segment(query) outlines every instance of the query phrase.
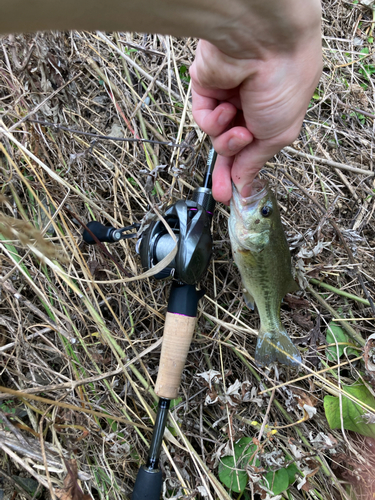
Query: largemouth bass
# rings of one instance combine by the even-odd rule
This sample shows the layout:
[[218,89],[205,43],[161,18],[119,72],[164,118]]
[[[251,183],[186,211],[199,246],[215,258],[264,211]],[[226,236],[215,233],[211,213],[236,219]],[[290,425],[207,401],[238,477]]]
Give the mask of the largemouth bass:
[[241,197],[234,185],[230,208],[229,230],[234,260],[239,268],[244,289],[245,300],[249,308],[254,309],[255,302],[260,316],[260,327],[255,354],[255,358],[258,363],[264,365],[277,361],[286,365],[294,366],[301,362],[301,357],[297,347],[293,344],[281,322],[280,315],[280,308],[281,302],[286,293],[295,291],[299,288],[292,275],[290,253],[282,225],[277,200],[265,181],[257,179],[253,182],[251,195],[246,198]]

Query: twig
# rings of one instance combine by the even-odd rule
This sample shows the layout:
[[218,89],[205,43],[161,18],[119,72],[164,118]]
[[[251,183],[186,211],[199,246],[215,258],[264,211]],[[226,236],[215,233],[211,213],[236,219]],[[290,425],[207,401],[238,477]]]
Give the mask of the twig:
[[68,332],[59,326],[45,314],[41,311],[33,304],[23,296],[19,293],[17,291],[10,282],[11,281],[7,280],[3,282],[0,281],[0,286],[9,293],[13,295],[19,302],[23,304],[46,323],[55,331],[62,335],[70,341],[72,337]]
[[[110,47],[123,57],[126,61],[136,69],[146,78],[152,81],[153,77],[150,75],[140,66],[122,51],[103,34],[99,31],[97,31],[97,36],[107,43]],[[165,92],[169,95],[169,89],[163,83],[156,79],[155,84]],[[170,93],[179,103],[181,99],[179,94],[171,90],[170,89]]]
[[9,448],[5,445],[3,441],[0,436],[0,448],[8,455],[18,464],[23,468],[27,470],[35,479],[48,489],[49,487],[48,483],[43,476],[41,476],[38,474],[25,462]]
[[375,176],[375,172],[354,167],[340,163],[330,160],[321,158],[295,149],[290,147],[284,147],[282,151],[292,154],[300,156],[304,158],[313,160],[325,165],[352,172],[369,176]]
[[303,376],[296,378],[275,386],[271,388],[260,391],[257,395],[261,395],[270,392],[275,389],[279,389],[285,386],[294,384],[299,381],[324,373],[328,371],[331,371],[346,365],[351,364],[355,361],[362,359],[362,355],[347,361],[345,361],[330,367],[322,369],[316,372],[312,372]]
[[165,54],[162,52],[158,51],[154,49],[147,48],[133,42],[119,38],[119,40],[123,45],[131,47],[144,52],[159,56],[165,57]]
[[16,437],[21,444],[27,447],[29,444],[26,439],[20,431],[13,424],[7,417],[4,412],[0,409],[0,415],[1,419],[6,426],[9,427],[10,430]]
[[260,442],[263,435],[264,430],[268,420],[268,418],[271,408],[272,403],[275,396],[275,389],[274,387],[271,393],[268,405],[265,416],[264,416],[260,431],[259,430],[258,441]]
[[[12,437],[5,431],[0,431],[0,437],[4,444],[14,451],[22,455],[30,458],[36,461],[43,462],[43,457],[40,448],[40,442],[35,439],[30,437],[29,441],[27,446],[22,446],[19,441]],[[51,444],[46,443],[46,451],[49,465],[56,468],[61,468],[61,461],[60,457],[56,451]]]
[[322,281],[313,278],[309,278],[310,283],[320,286],[332,292],[345,297],[359,302],[365,305],[370,306],[370,302],[367,300],[345,291],[341,290],[330,285]]
[[9,132],[15,131],[24,121],[29,120],[29,117],[34,114],[49,100],[56,95],[64,88],[71,83],[80,76],[81,76],[82,72],[80,70],[80,72],[63,85],[53,92],[48,96],[41,102],[31,111],[25,116],[20,120],[9,128],[8,131]]
[[[152,430],[144,425],[136,423],[122,417],[118,417],[113,415],[93,410],[80,407],[59,401],[55,401],[50,399],[38,396],[21,391],[19,391],[0,386],[0,393],[2,392],[6,394],[9,394],[21,399],[28,399],[59,407],[69,409],[74,411],[81,412],[101,418],[113,420],[133,426],[141,429],[148,430]],[[38,392],[45,392],[45,387],[40,387]]]
[[345,103],[342,101],[336,96],[336,99],[338,103],[339,103],[346,108],[348,108],[354,111],[370,118],[375,119],[375,114],[370,113],[358,108],[352,106],[352,105]]
[[347,332],[350,337],[364,347],[366,343],[362,336],[358,333],[345,321],[341,321],[342,319],[338,313],[317,293],[314,289],[308,286],[306,290],[314,296],[316,300],[328,310],[337,320],[341,325],[343,329]]
[[50,127],[56,130],[62,130],[74,134],[86,136],[91,137],[96,141],[105,141],[103,140],[122,142],[131,142],[148,143],[162,145],[175,148],[184,148],[189,147],[193,152],[194,150],[193,146],[185,142],[180,143],[176,143],[165,141],[160,141],[148,139],[144,139],[136,137],[131,138],[100,135],[92,133],[69,128],[59,124],[54,123],[41,120],[31,119],[27,119],[27,121],[40,124],[44,126]]

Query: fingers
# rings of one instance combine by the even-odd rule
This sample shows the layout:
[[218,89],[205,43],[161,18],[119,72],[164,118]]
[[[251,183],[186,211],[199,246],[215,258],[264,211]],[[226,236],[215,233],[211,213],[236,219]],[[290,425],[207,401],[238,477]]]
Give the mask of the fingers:
[[267,144],[267,141],[254,140],[251,144],[246,147],[239,153],[235,156],[232,166],[231,173],[231,177],[241,196],[246,197],[250,195],[251,191],[251,185],[254,179],[267,161],[280,150],[280,145],[271,144]]
[[211,137],[212,142],[215,150],[218,154],[222,156],[229,157],[233,156],[241,151],[245,147],[253,141],[253,135],[244,127],[233,127],[226,132],[217,137]]
[[244,197],[250,196],[251,191],[251,184],[258,173],[263,167],[265,163],[281,150],[285,146],[292,143],[299,135],[303,117],[298,117],[295,122],[288,126],[286,130],[274,137],[264,140],[255,139],[235,156],[232,166],[231,177],[239,192]]
[[237,111],[234,105],[227,102],[220,104],[219,105],[217,100],[213,98],[204,96],[192,89],[192,111],[195,121],[202,130],[209,135],[215,137],[224,132],[236,115]]
[[230,127],[231,123],[237,115],[237,108],[229,102],[225,102],[218,104],[216,99],[204,96],[193,90],[193,105],[192,109],[194,118],[200,128],[211,137],[214,147],[218,154],[225,156],[233,156],[246,146],[252,142],[253,136],[246,127]]
[[212,188],[213,198],[214,196],[215,200],[223,203],[229,205],[230,200],[232,195],[231,178],[231,169],[233,161],[233,158],[226,158],[222,156],[218,156],[215,165],[212,178],[213,183]]
[[213,174],[213,185],[212,189],[214,198],[218,201],[228,205],[232,194],[231,180],[235,184],[242,197],[248,197],[251,193],[251,186],[254,179],[267,161],[279,151],[284,145],[274,141],[263,141],[255,140],[244,148],[234,157],[230,157],[218,156]]

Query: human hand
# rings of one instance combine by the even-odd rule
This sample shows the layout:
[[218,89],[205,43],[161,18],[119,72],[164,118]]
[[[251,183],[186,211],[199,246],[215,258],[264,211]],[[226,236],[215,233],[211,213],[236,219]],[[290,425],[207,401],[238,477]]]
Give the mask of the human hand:
[[279,53],[271,50],[261,58],[246,58],[238,59],[228,55],[207,41],[201,40],[198,45],[195,60],[190,70],[192,81],[193,115],[198,125],[211,137],[213,145],[218,154],[213,177],[213,195],[216,200],[228,204],[232,194],[231,179],[243,197],[248,196],[252,182],[264,163],[284,147],[294,141],[298,136],[306,110],[321,73],[321,52],[320,31],[316,31],[315,35],[292,52],[284,51]]

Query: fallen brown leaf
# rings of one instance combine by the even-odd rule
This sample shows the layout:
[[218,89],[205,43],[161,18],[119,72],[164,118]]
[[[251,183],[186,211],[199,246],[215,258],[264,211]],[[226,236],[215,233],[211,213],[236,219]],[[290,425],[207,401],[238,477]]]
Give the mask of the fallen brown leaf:
[[306,309],[310,306],[310,302],[306,299],[289,294],[288,294],[284,297],[283,302],[285,302],[292,309]]
[[67,474],[64,480],[64,485],[62,489],[55,489],[54,492],[56,496],[59,500],[91,500],[91,496],[88,494],[84,494],[78,482],[78,473],[76,460],[64,460],[67,470]]

